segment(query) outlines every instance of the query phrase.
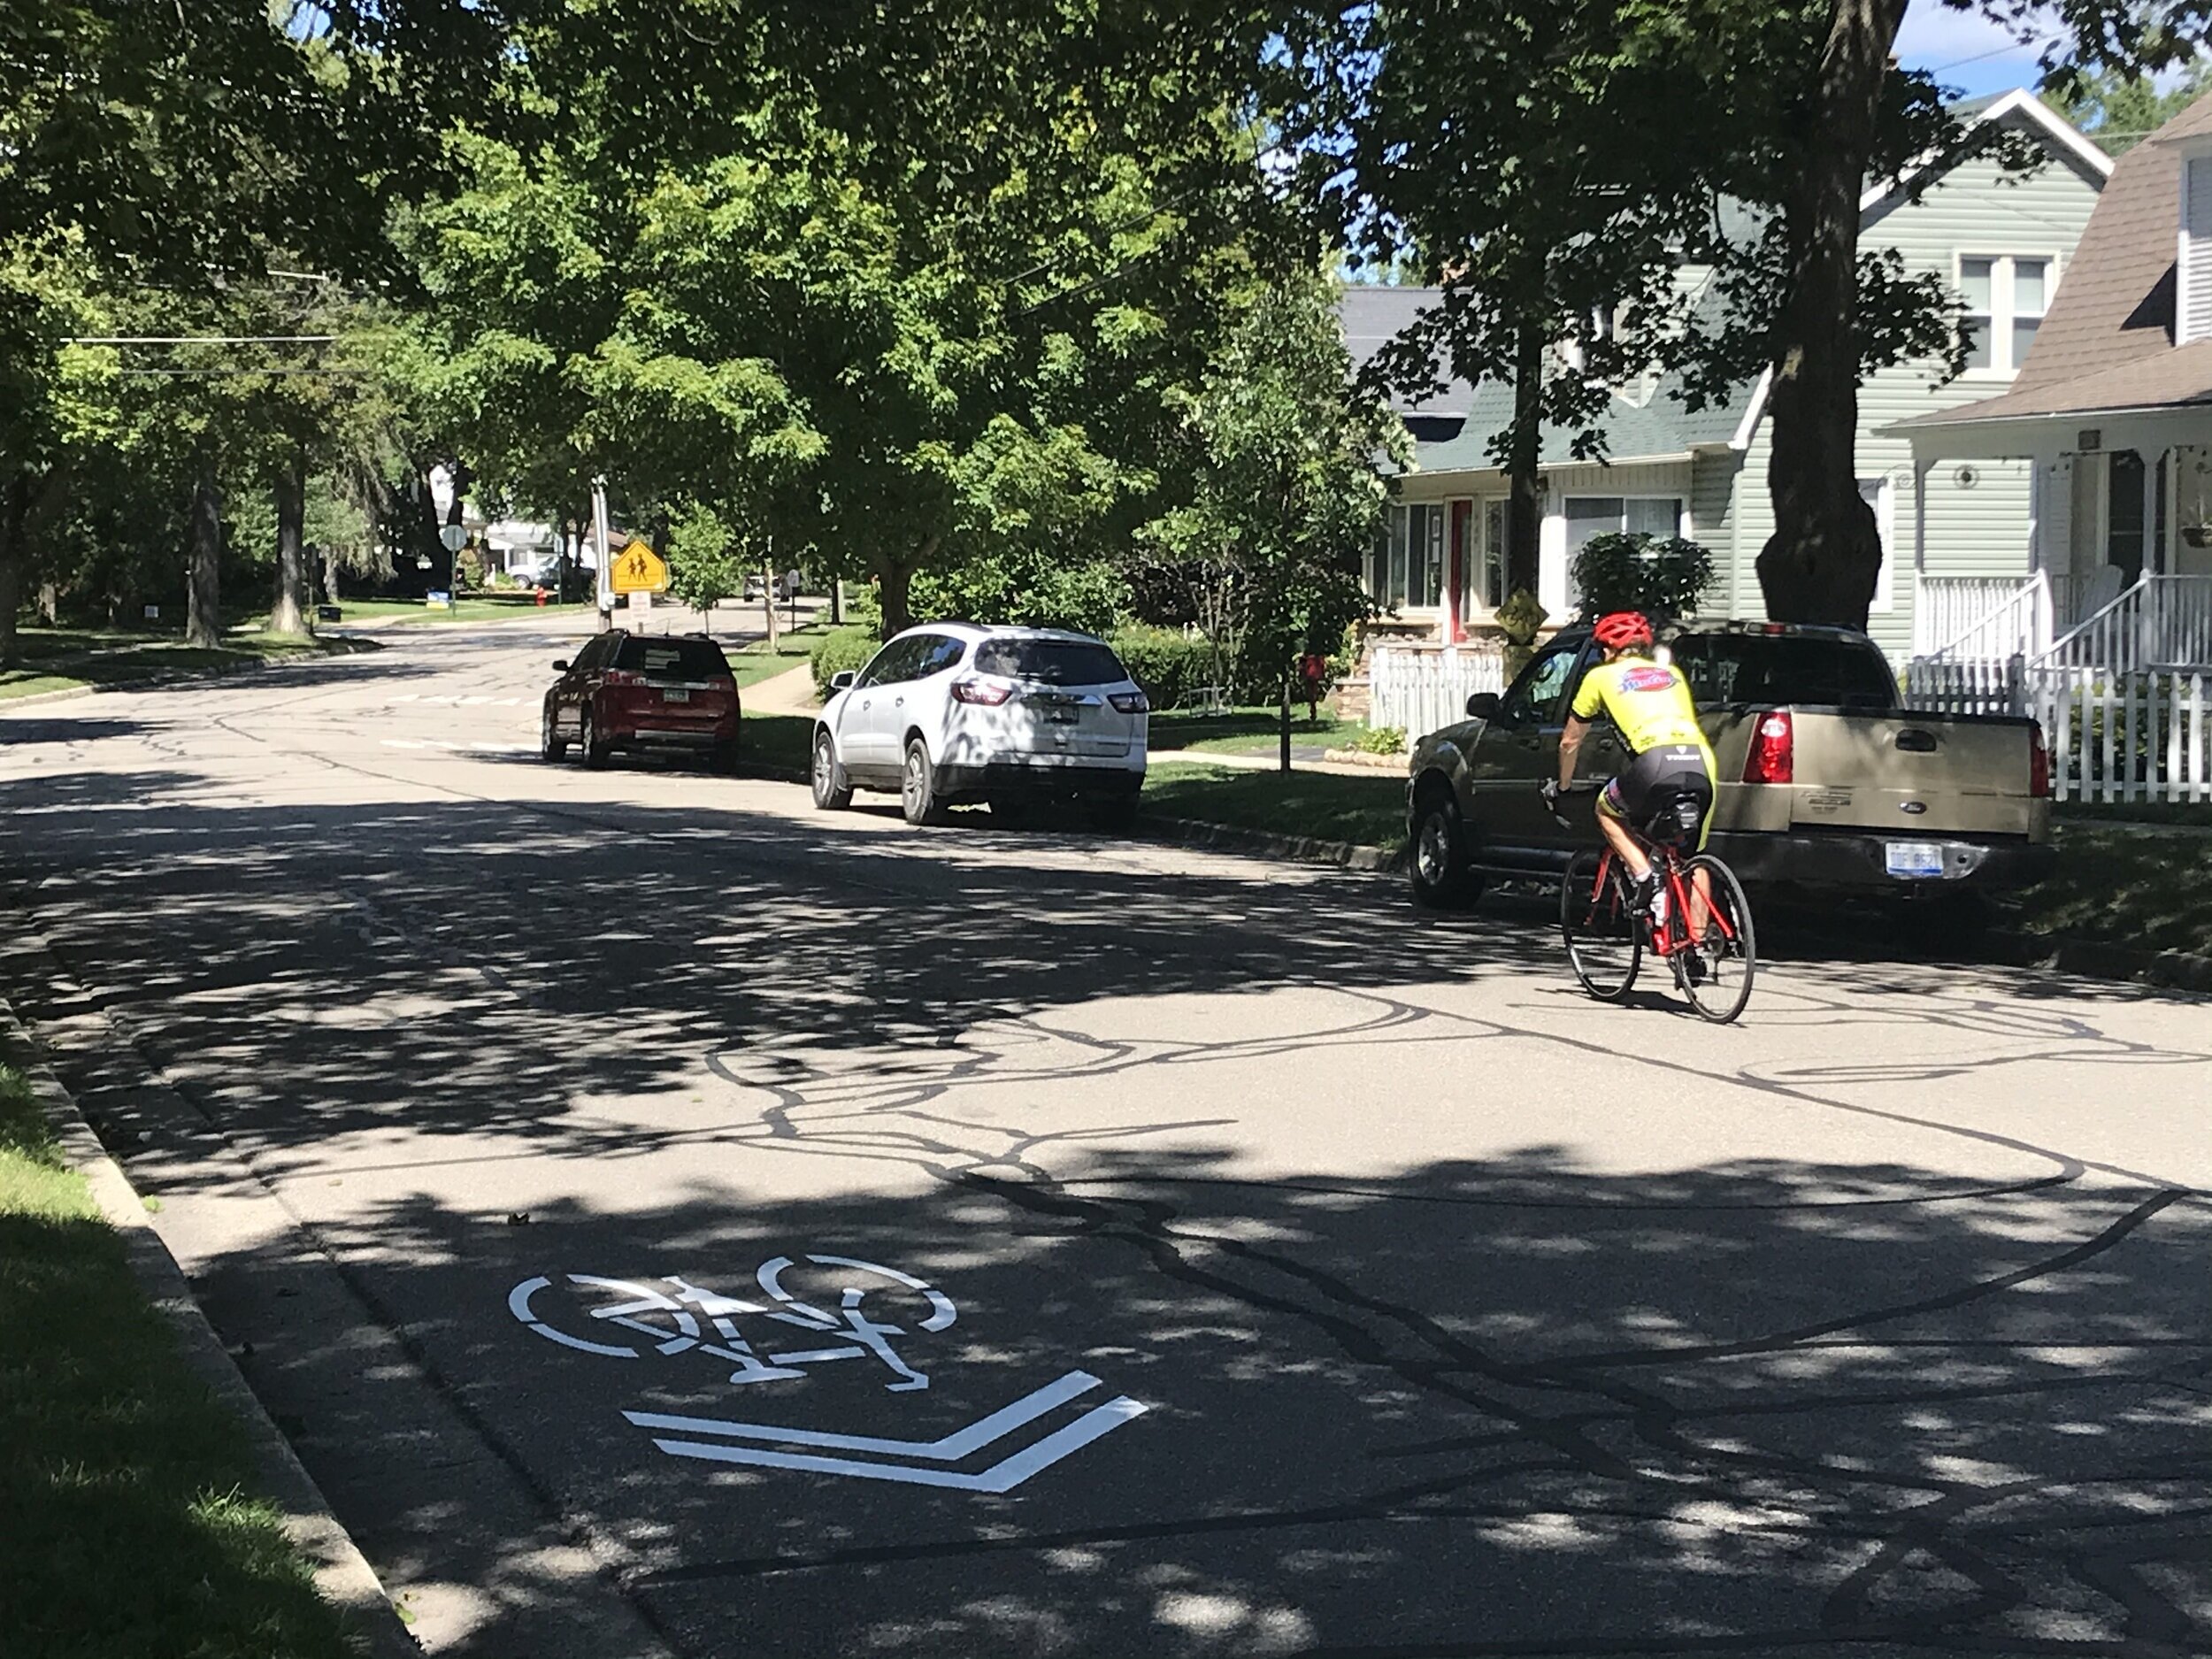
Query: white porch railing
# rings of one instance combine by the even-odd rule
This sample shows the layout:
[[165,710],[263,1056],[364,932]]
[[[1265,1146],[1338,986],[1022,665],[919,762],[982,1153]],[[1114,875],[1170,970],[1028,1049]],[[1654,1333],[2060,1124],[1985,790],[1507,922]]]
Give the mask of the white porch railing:
[[2145,573],[2133,586],[2054,641],[2046,651],[2030,654],[2035,666],[2097,668],[2124,671],[2212,668],[2212,577]]
[[1947,663],[1916,659],[1908,671],[1908,703],[1930,712],[2026,715],[2039,720],[2050,751],[2053,795],[2059,800],[2212,803],[2212,672],[2110,672],[2093,666],[2032,666],[2017,656],[2005,663]]
[[1371,728],[1399,727],[1413,740],[1464,718],[1467,696],[1479,692],[1502,692],[1506,686],[1502,651],[1469,645],[1435,649],[1379,647],[1371,654],[1369,668],[1371,706],[1368,720]]
[[2055,617],[2051,583],[2046,573],[2038,572],[2023,578],[1916,577],[1913,657],[1949,661],[1977,659],[2001,661],[2016,654],[2039,655],[2052,644]]

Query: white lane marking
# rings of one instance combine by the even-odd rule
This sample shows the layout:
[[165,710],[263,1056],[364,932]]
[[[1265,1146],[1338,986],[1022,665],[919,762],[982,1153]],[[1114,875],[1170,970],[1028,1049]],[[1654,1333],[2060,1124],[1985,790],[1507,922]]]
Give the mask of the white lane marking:
[[952,1471],[764,1450],[750,1448],[656,1439],[656,1448],[671,1455],[713,1461],[997,1494],[1010,1491],[1048,1467],[1142,1414],[1148,1408],[1133,1398],[1122,1396],[1092,1409],[1077,1420],[978,1474],[962,1474]]
[[549,1286],[550,1279],[541,1276],[518,1284],[509,1296],[510,1310],[518,1320],[538,1333],[570,1348],[610,1357],[635,1358],[633,1349],[594,1343],[570,1336],[536,1319],[530,1310],[530,1300],[536,1291]]
[[1100,1385],[1100,1379],[1080,1370],[1072,1372],[964,1428],[931,1441],[840,1434],[770,1425],[625,1410],[624,1416],[635,1426],[684,1433],[720,1435],[838,1450],[909,1456],[939,1462],[956,1462]]

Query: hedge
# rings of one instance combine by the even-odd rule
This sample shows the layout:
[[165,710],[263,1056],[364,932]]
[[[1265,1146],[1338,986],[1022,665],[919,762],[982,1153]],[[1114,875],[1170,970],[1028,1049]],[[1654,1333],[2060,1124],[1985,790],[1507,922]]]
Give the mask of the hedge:
[[881,644],[874,630],[862,626],[847,626],[831,630],[814,643],[810,653],[810,668],[818,695],[826,697],[833,675],[844,672],[857,672],[869,662]]
[[1198,702],[1204,688],[1216,680],[1212,647],[1202,638],[1194,640],[1174,628],[1132,625],[1116,631],[1108,641],[1155,708],[1166,710],[1185,701]]

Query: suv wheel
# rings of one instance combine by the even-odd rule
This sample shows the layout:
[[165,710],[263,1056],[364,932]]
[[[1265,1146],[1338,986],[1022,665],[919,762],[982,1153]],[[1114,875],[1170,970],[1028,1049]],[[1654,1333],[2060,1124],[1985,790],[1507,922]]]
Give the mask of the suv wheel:
[[557,763],[565,758],[569,747],[569,741],[558,735],[556,711],[549,703],[543,711],[541,725],[541,758],[548,763]]
[[611,746],[601,740],[595,713],[588,704],[581,712],[580,725],[580,739],[584,765],[590,769],[600,769],[605,766],[611,752]]
[[854,795],[850,785],[841,779],[832,737],[827,730],[818,731],[813,749],[810,770],[811,794],[814,804],[818,810],[841,810],[849,807]]
[[1480,879],[1469,866],[1465,831],[1456,803],[1447,788],[1425,790],[1417,801],[1409,864],[1409,885],[1415,902],[1430,909],[1460,908],[1472,902],[1480,891]]
[[903,814],[908,823],[918,826],[939,824],[944,821],[944,808],[936,788],[927,747],[919,736],[908,742],[902,772],[901,796]]

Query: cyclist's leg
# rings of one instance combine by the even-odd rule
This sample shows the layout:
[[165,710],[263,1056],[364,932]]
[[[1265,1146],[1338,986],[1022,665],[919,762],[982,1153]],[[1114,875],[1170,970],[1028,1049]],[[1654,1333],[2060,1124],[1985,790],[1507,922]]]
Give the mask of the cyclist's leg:
[[1599,831],[1634,881],[1640,884],[1650,878],[1650,864],[1647,854],[1628,824],[1629,807],[1622,800],[1624,777],[1615,777],[1598,795],[1594,816]]

